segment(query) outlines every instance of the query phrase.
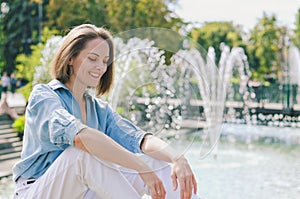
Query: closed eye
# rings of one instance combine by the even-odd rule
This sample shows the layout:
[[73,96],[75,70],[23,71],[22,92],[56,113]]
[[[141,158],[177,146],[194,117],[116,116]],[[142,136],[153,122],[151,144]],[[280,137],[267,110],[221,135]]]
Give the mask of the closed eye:
[[97,59],[98,58],[88,57],[88,59],[92,61],[96,61]]

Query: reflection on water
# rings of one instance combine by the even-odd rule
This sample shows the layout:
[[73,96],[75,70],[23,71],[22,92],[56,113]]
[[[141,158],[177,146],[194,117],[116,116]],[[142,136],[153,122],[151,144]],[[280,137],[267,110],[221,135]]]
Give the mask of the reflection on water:
[[[188,150],[186,155],[192,165],[194,171],[198,180],[198,190],[203,199],[253,199],[253,198],[260,199],[268,198],[277,199],[296,199],[300,194],[300,160],[299,156],[300,152],[300,146],[292,146],[276,143],[262,144],[256,143],[246,144],[239,142],[231,143],[227,141],[221,141],[218,148],[218,155],[216,160],[211,154],[203,159],[199,159],[199,148],[202,142],[195,141]],[[3,179],[0,185],[0,198],[11,198],[14,186],[10,179]],[[180,146],[186,146],[188,145],[180,142]]]
[[247,145],[234,143],[236,144],[220,142],[217,159],[210,155],[203,160],[197,160],[197,143],[193,145],[188,155],[197,175],[199,190],[203,198],[210,199],[222,199],[226,198],[235,199],[262,198],[283,199],[287,198],[292,199],[298,198],[300,194],[300,147],[275,144],[251,144]]

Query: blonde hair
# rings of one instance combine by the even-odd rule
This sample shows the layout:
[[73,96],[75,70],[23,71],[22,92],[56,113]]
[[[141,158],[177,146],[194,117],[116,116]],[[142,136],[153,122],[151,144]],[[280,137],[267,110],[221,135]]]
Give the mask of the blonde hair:
[[104,94],[108,92],[112,86],[114,69],[114,51],[112,37],[109,31],[103,28],[99,28],[91,24],[84,24],[77,26],[70,31],[66,36],[64,41],[62,45],[56,54],[53,60],[52,65],[52,77],[58,80],[65,84],[70,78],[72,70],[69,64],[69,60],[76,57],[85,47],[86,43],[89,41],[100,37],[108,43],[109,47],[109,57],[107,71],[103,75],[100,80],[96,88],[96,94],[99,95]]

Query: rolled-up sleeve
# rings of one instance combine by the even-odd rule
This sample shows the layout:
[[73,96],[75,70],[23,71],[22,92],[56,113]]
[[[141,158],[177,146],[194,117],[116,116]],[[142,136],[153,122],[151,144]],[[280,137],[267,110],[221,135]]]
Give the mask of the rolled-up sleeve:
[[67,144],[68,145],[74,145],[74,138],[76,134],[87,126],[85,125],[65,108],[63,104],[58,95],[55,94],[48,86],[44,85],[40,85],[35,87],[31,95],[27,109],[27,119],[28,125],[31,131],[36,131],[36,135],[41,141],[50,142],[54,145],[59,146]]
[[50,140],[52,143],[56,145],[67,144],[73,145],[74,143],[74,138],[78,132],[82,130],[84,128],[86,128],[86,125],[82,124],[80,120],[78,119],[77,119],[66,110],[64,109],[57,109],[52,112],[49,123]]

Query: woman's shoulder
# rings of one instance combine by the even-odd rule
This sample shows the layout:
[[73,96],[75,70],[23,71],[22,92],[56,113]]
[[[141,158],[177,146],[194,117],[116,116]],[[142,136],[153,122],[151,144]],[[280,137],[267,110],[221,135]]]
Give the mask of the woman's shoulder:
[[56,88],[66,87],[58,80],[52,80],[48,83],[42,83],[36,84],[33,88],[32,92],[41,93],[47,92],[54,93],[54,90],[58,89]]
[[43,95],[43,94],[51,92],[51,89],[48,84],[37,84],[35,85],[34,85],[32,90],[31,95]]
[[27,104],[33,106],[35,105],[46,100],[50,100],[57,97],[53,90],[50,88],[48,84],[36,84],[33,88],[30,94],[29,101],[28,99],[29,104]]

